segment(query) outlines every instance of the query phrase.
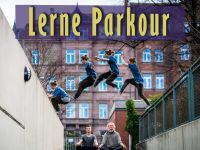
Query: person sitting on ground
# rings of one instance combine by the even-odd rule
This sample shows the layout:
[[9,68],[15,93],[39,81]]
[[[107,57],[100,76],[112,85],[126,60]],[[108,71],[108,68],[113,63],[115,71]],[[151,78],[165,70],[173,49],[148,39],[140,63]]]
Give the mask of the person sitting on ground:
[[121,150],[125,149],[125,150],[127,149],[125,145],[122,143],[121,138],[118,132],[115,131],[115,127],[116,128],[114,123],[113,122],[109,122],[107,125],[107,130],[105,134],[103,135],[103,139],[101,145],[99,147],[100,150]]
[[65,104],[69,103],[71,99],[69,95],[63,90],[65,89],[63,89],[57,85],[57,81],[51,81],[50,84],[53,91],[53,93],[51,94],[47,94],[47,95],[51,100],[52,104],[54,108],[57,113],[57,114],[61,113],[60,109],[58,105],[59,104]]
[[86,128],[86,134],[83,135],[81,139],[77,144],[76,142],[76,149],[79,150],[97,150],[98,144],[97,139],[95,135],[91,134],[91,125],[87,125]]

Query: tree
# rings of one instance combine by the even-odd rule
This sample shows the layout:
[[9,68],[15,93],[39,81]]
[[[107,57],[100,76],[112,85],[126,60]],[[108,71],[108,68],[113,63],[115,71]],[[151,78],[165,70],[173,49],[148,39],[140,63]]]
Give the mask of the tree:
[[156,94],[154,95],[150,95],[149,97],[151,105],[152,104],[158,101],[162,95],[163,94]]
[[[28,58],[30,63],[31,63],[34,70],[42,85],[44,89],[47,89],[47,86],[50,80],[55,79],[57,78],[55,77],[61,74],[61,73],[59,68],[62,67],[62,58],[60,58],[59,52],[57,49],[53,48],[54,46],[52,41],[50,42],[47,40],[34,40],[33,45],[29,43],[25,43],[27,44],[26,46],[21,40],[21,44]],[[34,63],[32,62],[33,56],[33,52],[34,50],[39,52],[37,53],[38,57],[38,62]]]
[[132,99],[130,99],[126,101],[127,115],[126,125],[125,129],[131,136],[131,150],[135,150],[136,149],[135,145],[139,142],[139,115],[137,113],[135,109],[134,103]]

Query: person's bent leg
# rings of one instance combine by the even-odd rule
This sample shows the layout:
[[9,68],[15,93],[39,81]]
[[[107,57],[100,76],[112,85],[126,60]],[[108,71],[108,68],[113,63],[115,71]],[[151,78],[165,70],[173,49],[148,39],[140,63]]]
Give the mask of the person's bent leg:
[[88,79],[87,78],[85,79],[79,83],[79,86],[77,91],[74,97],[74,99],[77,99],[81,94],[83,90],[87,87],[88,87]]
[[82,147],[83,146],[76,146],[76,150],[83,150]]
[[118,88],[118,86],[112,82],[117,78],[117,75],[113,73],[107,78],[106,83],[107,84],[115,88]]
[[106,72],[100,75],[99,76],[96,80],[95,84],[94,82],[94,87],[96,87],[102,80],[107,78],[111,75],[111,71],[107,71],[109,72]]
[[113,149],[115,150],[123,150],[123,147],[120,145],[118,145],[118,146]]
[[125,89],[126,88],[128,84],[130,84],[133,79],[126,79],[121,89],[120,90],[120,94],[122,94]]
[[111,150],[109,148],[104,145],[99,149],[102,150]]
[[58,105],[60,100],[58,97],[53,97],[52,100],[51,98],[52,104],[54,108],[58,113],[60,110]]
[[138,91],[138,95],[145,101],[148,106],[150,105],[150,103],[146,97],[145,95],[144,97],[143,90],[143,84],[138,84],[137,87]]

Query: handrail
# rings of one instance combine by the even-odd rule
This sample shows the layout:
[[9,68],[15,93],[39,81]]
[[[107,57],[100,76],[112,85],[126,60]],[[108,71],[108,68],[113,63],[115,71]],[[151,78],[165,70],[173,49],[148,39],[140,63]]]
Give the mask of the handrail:
[[172,84],[159,99],[157,102],[156,102],[141,115],[139,119],[139,133],[140,131],[139,137],[140,142],[151,137],[164,132],[170,129],[172,129],[178,126],[187,122],[189,122],[199,117],[200,117],[200,112],[197,104],[200,103],[200,85],[198,84],[194,84],[194,82],[200,82],[200,56],[190,67],[185,73],[181,75],[179,79]]

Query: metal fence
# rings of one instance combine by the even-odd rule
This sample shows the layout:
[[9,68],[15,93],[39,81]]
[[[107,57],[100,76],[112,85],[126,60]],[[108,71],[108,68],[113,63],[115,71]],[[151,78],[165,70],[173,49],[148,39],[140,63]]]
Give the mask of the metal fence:
[[188,122],[192,121],[200,117],[200,57],[179,79],[179,80],[174,83],[162,96],[158,101],[154,104],[140,117],[139,122],[139,136],[140,142],[151,137],[176,127]]

